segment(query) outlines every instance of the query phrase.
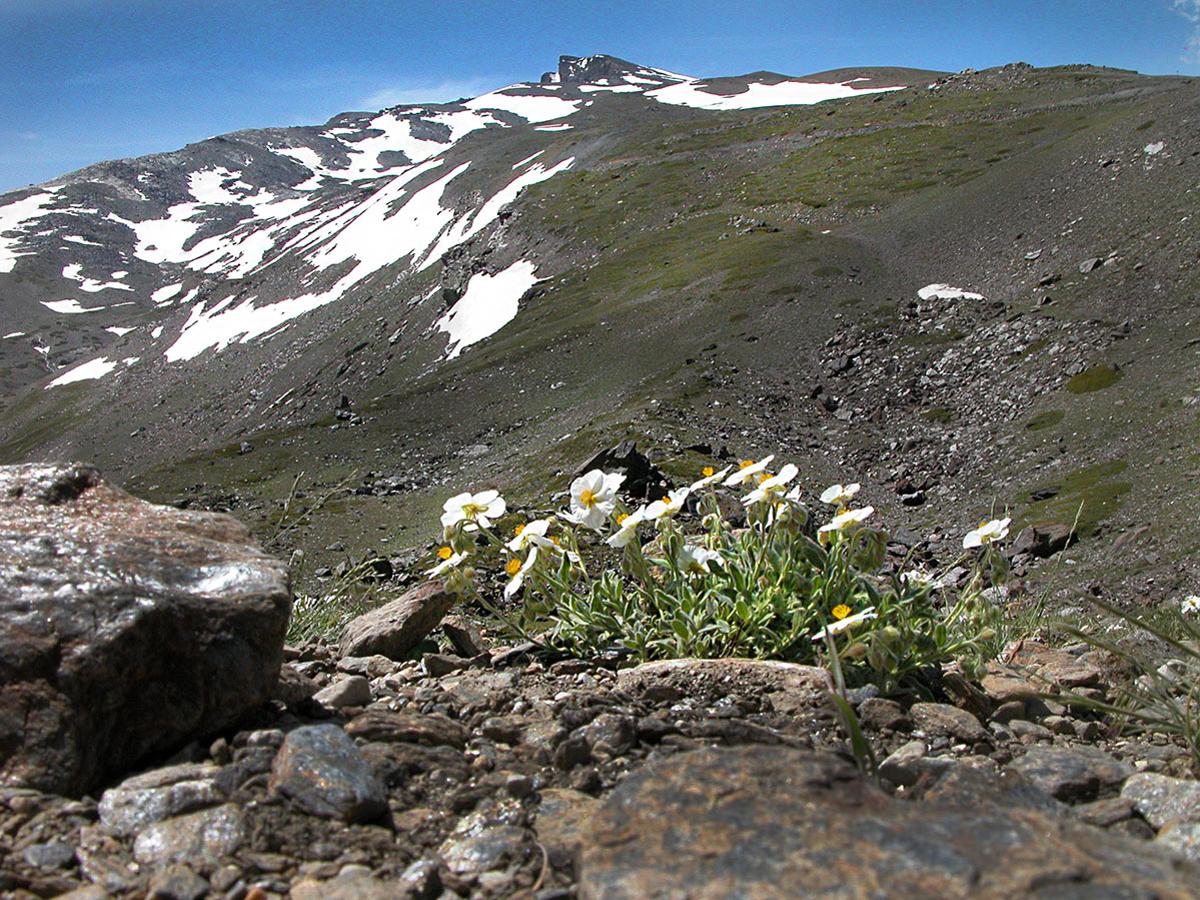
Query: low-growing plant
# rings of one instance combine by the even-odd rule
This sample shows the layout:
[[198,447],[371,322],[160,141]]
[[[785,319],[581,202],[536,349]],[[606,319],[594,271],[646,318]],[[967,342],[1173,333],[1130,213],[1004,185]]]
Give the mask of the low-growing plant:
[[[1000,610],[985,597],[985,588],[1003,579],[1008,569],[996,543],[1007,534],[1009,519],[994,519],[967,535],[963,546],[972,572],[959,589],[930,573],[900,571],[885,578],[886,534],[868,524],[875,509],[851,506],[860,485],[833,485],[817,501],[834,512],[819,524],[795,481],[797,470],[790,462],[773,475],[769,458],[718,471],[708,466],[696,482],[632,510],[619,495],[624,476],[593,470],[571,484],[570,508],[553,517],[524,522],[507,541],[496,534],[495,524],[508,509],[496,490],[456,495],[445,503],[442,521],[445,544],[430,575],[444,577],[449,588],[477,601],[517,636],[569,654],[587,656],[616,651],[637,659],[740,656],[816,663],[831,643],[847,680],[875,682],[885,691],[926,688],[929,674],[941,663],[956,658],[970,671],[991,656]],[[478,588],[478,569],[499,565],[508,576],[503,602]],[[724,513],[719,493],[737,489],[745,519]]]
[[1193,767],[1200,771],[1200,617],[1200,596],[1190,594],[1175,608],[1162,609],[1152,616],[1139,615],[1096,597],[1092,601],[1100,610],[1115,618],[1141,637],[1151,636],[1175,653],[1175,659],[1166,663],[1132,646],[1130,642],[1103,637],[1094,630],[1064,627],[1064,631],[1087,644],[1113,653],[1133,675],[1114,686],[1112,701],[1105,701],[1090,697],[1073,697],[1071,702],[1109,714],[1118,726],[1126,731],[1172,735],[1182,740],[1190,751]]

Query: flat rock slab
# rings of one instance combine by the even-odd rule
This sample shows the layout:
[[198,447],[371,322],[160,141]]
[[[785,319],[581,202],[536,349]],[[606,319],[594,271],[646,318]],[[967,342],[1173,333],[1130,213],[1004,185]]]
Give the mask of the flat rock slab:
[[438,625],[457,601],[456,595],[446,592],[441,582],[430,581],[416,587],[390,603],[357,617],[347,624],[341,636],[341,656],[359,657],[377,654],[396,660],[402,660]]
[[941,803],[894,800],[863,780],[851,764],[837,756],[781,747],[756,746],[692,751],[666,758],[633,774],[613,791],[592,820],[579,855],[579,896],[589,900],[655,897],[722,898],[779,898],[801,896],[922,898],[1057,896],[1121,896],[1194,897],[1200,869],[1129,839],[1028,809],[1007,809],[987,803]]
[[1121,795],[1157,830],[1173,822],[1200,822],[1200,783],[1159,774],[1142,772],[1131,776],[1123,785]]
[[618,672],[618,686],[625,691],[659,701],[706,694],[713,696],[732,693],[758,693],[765,697],[776,712],[790,714],[807,711],[827,705],[827,696],[833,685],[827,672],[820,668],[784,662],[735,658],[720,659],[679,659],[650,662]]
[[387,796],[384,786],[354,742],[341,728],[332,724],[301,726],[288,734],[273,763],[270,785],[272,790],[290,798],[306,811],[327,818],[337,818],[350,823],[369,821],[379,817],[387,808]]
[[94,468],[83,465],[0,466],[0,761],[0,777],[7,783],[70,795],[85,793],[128,771],[147,756],[171,752],[189,740],[214,732],[269,699],[279,671],[291,597],[287,565],[264,554],[244,526],[232,517],[151,505],[105,483]]

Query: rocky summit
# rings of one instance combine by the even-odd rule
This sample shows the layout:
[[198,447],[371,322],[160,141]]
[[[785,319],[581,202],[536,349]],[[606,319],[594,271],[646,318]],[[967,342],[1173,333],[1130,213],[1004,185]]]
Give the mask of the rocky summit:
[[0,198],[0,894],[20,898],[347,898],[1200,897],[1200,744],[1193,686],[1200,673],[1196,468],[1195,199],[1200,179],[1200,91],[1195,80],[1086,65],[941,71],[889,67],[693,76],[598,53],[563,57],[543,75],[469,98],[341,113],[318,125],[242,130],[151,156],[98,163]]

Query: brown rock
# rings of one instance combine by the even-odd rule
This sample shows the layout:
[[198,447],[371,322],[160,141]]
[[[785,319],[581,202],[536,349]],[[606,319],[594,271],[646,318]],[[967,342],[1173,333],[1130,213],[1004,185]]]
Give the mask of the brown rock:
[[554,865],[565,865],[581,847],[586,827],[600,804],[599,800],[579,791],[569,789],[549,788],[540,792],[540,802],[534,822],[534,827],[539,841],[545,848]]
[[1027,808],[1007,808],[992,803],[898,801],[865,782],[850,763],[838,757],[781,747],[754,746],[682,752],[650,764],[621,782],[593,816],[579,855],[579,896],[582,900],[685,896],[697,900],[732,897],[775,898],[814,896],[913,898],[948,897],[994,898],[1054,895],[1192,897],[1200,868],[1178,863],[1140,843]]
[[457,597],[445,591],[441,582],[430,581],[411,589],[398,599],[352,620],[345,628],[341,636],[340,647],[343,656],[365,656],[380,654],[396,660],[404,659],[440,622],[457,601]]
[[913,705],[908,712],[916,728],[930,735],[947,736],[964,742],[971,743],[988,740],[988,734],[976,717],[962,709],[946,704],[921,702]]
[[465,746],[469,733],[463,726],[441,714],[424,715],[416,713],[371,709],[358,716],[346,725],[345,730],[347,734],[365,741],[382,742],[408,742],[434,746],[443,745],[461,748]]
[[0,761],[0,773],[7,782],[65,794],[86,792],[127,771],[148,756],[170,752],[191,739],[215,732],[268,699],[277,680],[291,600],[287,565],[264,554],[244,526],[231,517],[151,505],[104,483],[95,468],[79,464],[0,467]]

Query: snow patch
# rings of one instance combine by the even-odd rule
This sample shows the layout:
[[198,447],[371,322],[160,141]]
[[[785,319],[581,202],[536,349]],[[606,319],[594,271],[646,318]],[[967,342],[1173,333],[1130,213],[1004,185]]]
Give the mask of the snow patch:
[[41,301],[42,304],[53,312],[64,314],[79,314],[95,312],[108,308],[103,306],[91,308],[83,307],[74,297],[57,301]]
[[536,264],[521,259],[497,274],[480,273],[471,278],[463,295],[437,323],[438,330],[449,334],[449,343],[445,359],[454,359],[466,348],[494,334],[517,316],[520,300],[539,280],[536,275]]
[[579,101],[570,101],[556,96],[520,95],[507,94],[503,92],[522,86],[515,85],[468,100],[464,105],[470,109],[507,111],[526,119],[529,123],[534,124],[563,118],[576,112],[580,105]]
[[[94,279],[81,276],[82,264],[69,264],[64,266],[61,273],[63,278],[76,281],[81,285],[80,290],[91,293],[97,293],[109,289],[116,289],[128,291],[135,290],[128,285],[116,281],[104,282]],[[121,276],[127,275],[127,272],[121,272]],[[113,273],[113,277],[117,277],[118,273]]]
[[79,365],[69,370],[48,383],[45,389],[69,384],[81,381],[100,379],[112,372],[118,365],[118,361],[110,361],[105,357],[100,357]]
[[538,126],[534,127],[536,131],[545,132],[552,132],[572,130],[573,126],[566,123],[562,123],[556,124]]
[[973,300],[981,300],[985,299],[981,294],[970,292],[945,284],[937,283],[925,286],[918,291],[918,297],[923,300],[937,299],[942,300],[954,300],[958,299]]
[[47,204],[51,202],[58,188],[54,188],[44,193],[37,194],[18,200],[0,208],[0,273],[9,273],[13,271],[16,258],[32,255],[32,251],[19,251],[17,246],[20,235],[4,236],[8,233],[14,232],[31,222],[53,211],[46,208]]
[[132,327],[110,326],[104,329],[105,331],[113,334],[119,337],[121,337],[137,329]]
[[852,88],[849,82],[830,84],[784,80],[776,84],[750,83],[745,92],[729,95],[718,94],[705,90],[707,82],[690,80],[646,92],[646,96],[663,103],[710,110],[739,110],[788,105],[810,105],[828,100],[889,91],[902,90],[903,86],[876,88]]
[[21,337],[25,336],[26,333],[22,331],[16,331],[3,335],[0,339],[9,339]]
[[544,150],[540,150],[511,166],[512,170],[515,170],[523,166],[532,161],[545,152]]
[[183,283],[175,283],[166,285],[155,290],[151,295],[151,301],[157,305],[163,305],[179,294],[183,287]]

